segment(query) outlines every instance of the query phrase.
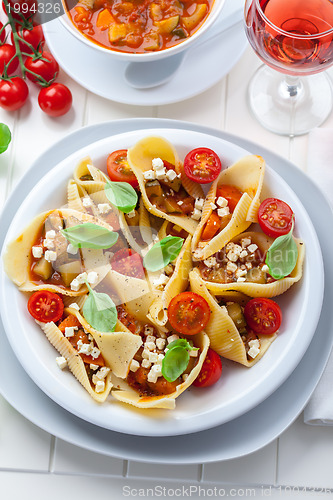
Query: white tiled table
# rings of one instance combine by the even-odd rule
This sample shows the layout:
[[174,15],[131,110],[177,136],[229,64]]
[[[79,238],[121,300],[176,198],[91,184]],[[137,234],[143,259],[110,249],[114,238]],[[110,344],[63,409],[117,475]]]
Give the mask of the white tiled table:
[[[333,496],[332,456],[333,452],[333,428],[308,426],[304,424],[302,415],[275,441],[252,455],[225,462],[207,464],[167,466],[124,461],[95,454],[76,447],[60,440],[31,424],[0,397],[0,484],[1,498],[17,500],[23,498],[38,500],[97,498],[118,499],[129,497],[167,498],[173,496],[199,498],[205,496],[243,498],[323,498]],[[7,196],[34,159],[57,140],[85,125],[122,118],[141,117],[171,118],[198,123],[229,132],[259,143],[294,162],[301,169],[306,170],[307,136],[292,139],[276,136],[265,130],[252,119],[246,104],[246,90],[249,79],[260,63],[249,47],[241,60],[221,82],[197,97],[173,105],[146,107],[123,105],[100,98],[85,90],[62,73],[59,81],[70,85],[74,98],[74,107],[69,114],[54,121],[41,112],[36,103],[37,90],[31,100],[32,104],[12,115],[0,110],[0,121],[8,124],[13,132],[13,141],[8,151],[0,157],[0,200],[2,206]],[[323,126],[333,128],[333,114]],[[259,432],[254,428],[250,432]]]

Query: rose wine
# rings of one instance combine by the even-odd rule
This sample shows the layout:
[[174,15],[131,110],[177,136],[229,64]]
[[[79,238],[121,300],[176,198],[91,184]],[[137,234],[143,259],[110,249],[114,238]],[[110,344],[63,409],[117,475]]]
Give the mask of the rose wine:
[[290,74],[312,74],[322,71],[333,64],[333,0],[253,0],[246,17],[247,35],[252,46],[263,62],[275,69]]

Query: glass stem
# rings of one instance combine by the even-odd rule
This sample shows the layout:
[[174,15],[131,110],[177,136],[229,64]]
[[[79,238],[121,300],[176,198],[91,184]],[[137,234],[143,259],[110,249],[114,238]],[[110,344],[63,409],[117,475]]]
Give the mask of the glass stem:
[[295,97],[299,94],[302,88],[301,82],[299,77],[295,76],[287,75],[285,75],[284,83],[285,85],[285,89],[288,94],[290,98]]

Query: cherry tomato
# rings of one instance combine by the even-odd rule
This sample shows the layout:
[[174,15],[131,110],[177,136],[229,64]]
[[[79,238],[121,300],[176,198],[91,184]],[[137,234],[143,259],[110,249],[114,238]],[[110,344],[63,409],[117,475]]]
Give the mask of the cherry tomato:
[[28,309],[29,313],[33,316],[33,318],[41,322],[46,323],[53,321],[55,322],[61,319],[63,314],[64,306],[62,299],[60,296],[52,292],[45,290],[41,290],[36,292],[31,295],[28,301]]
[[194,386],[199,387],[207,387],[212,385],[216,383],[219,379],[222,373],[222,364],[220,356],[213,350],[209,347],[206,357],[204,361],[200,372],[198,376],[193,383]]
[[3,30],[3,23],[0,22],[0,42],[3,43],[4,43],[4,42],[6,38],[6,32],[4,28]]
[[294,215],[292,210],[288,204],[281,200],[274,198],[267,198],[260,205],[258,213],[259,224],[264,233],[275,238],[279,236],[284,235],[290,232]]
[[128,182],[133,188],[137,188],[139,184],[134,173],[132,171],[128,163],[127,158],[127,149],[123,149],[115,151],[108,156],[107,163],[107,170],[111,181],[122,182]]
[[225,198],[228,202],[228,205],[230,213],[233,213],[237,204],[242,196],[243,193],[236,187],[231,185],[228,185],[224,184],[226,185],[221,185],[217,188],[216,197],[221,197]]
[[40,107],[44,112],[50,116],[55,117],[61,116],[67,113],[70,109],[72,105],[72,96],[71,92],[68,87],[62,84],[58,83],[53,83],[47,87],[43,87],[40,91],[38,97],[38,102]]
[[171,301],[168,307],[168,318],[171,325],[176,331],[185,335],[195,335],[204,329],[209,320],[211,312],[207,301],[201,296],[193,292],[182,292],[174,297]]
[[204,228],[203,229],[201,238],[205,241],[213,238],[220,228],[221,226],[221,220],[219,216],[218,216],[216,212],[212,212],[212,213],[205,224]]
[[196,148],[187,154],[184,160],[184,169],[185,173],[189,178],[195,182],[205,184],[211,182],[217,178],[221,170],[221,163],[220,159],[216,153],[212,150],[208,148]]
[[16,53],[15,47],[13,45],[5,43],[5,44],[1,45],[0,48],[0,73],[3,74],[5,65],[7,65],[10,61],[12,62],[8,65],[7,70],[7,74],[9,75],[15,72],[18,67],[19,61],[18,62],[18,57],[15,57],[15,59],[11,60],[15,55]]
[[9,80],[0,80],[0,106],[8,111],[13,111],[18,109],[22,107],[27,100],[29,91],[26,83],[21,77],[15,77]]
[[246,303],[244,310],[244,314],[248,327],[257,334],[264,334],[269,335],[275,333],[280,327],[282,320],[282,313],[279,305],[270,299],[264,298],[255,298]]
[[[37,56],[28,56],[24,64],[27,71],[26,74],[31,81],[35,83],[40,83],[43,79],[50,83],[58,75],[59,69],[59,65],[50,52],[44,50],[42,53],[42,57],[47,60],[45,62],[41,57]],[[37,76],[31,74],[29,71],[35,72]],[[42,77],[39,80],[38,76]]]
[[125,248],[117,251],[112,258],[111,263],[112,269],[119,273],[124,275],[141,279],[144,277],[143,261],[140,255],[136,252],[130,249]]
[[[28,42],[36,50],[42,47],[45,40],[44,37],[43,30],[41,25],[37,25],[25,28],[18,23],[14,26],[16,26],[16,31],[19,38],[19,47],[23,53],[33,54],[34,52],[24,41]],[[14,45],[14,37],[12,32],[11,34],[11,40]]]
[[[38,0],[8,0],[10,12],[14,19],[22,20],[22,15],[26,19],[32,18],[38,11]],[[6,11],[4,5],[3,1],[3,6],[5,13]]]

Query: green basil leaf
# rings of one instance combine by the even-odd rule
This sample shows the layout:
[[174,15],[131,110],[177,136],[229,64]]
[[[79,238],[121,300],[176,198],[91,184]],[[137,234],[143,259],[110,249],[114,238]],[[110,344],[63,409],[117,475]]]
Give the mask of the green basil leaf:
[[136,206],[138,201],[138,197],[137,193],[133,187],[129,183],[125,182],[112,182],[107,179],[104,189],[108,200],[122,212],[127,213],[131,212]]
[[292,272],[296,265],[298,256],[298,250],[297,245],[292,235],[294,223],[289,233],[277,238],[270,247],[267,252],[265,262],[269,269],[270,275],[275,279],[280,279],[286,277]]
[[109,230],[101,226],[91,223],[84,223],[61,230],[62,233],[65,237],[74,247],[79,248],[108,249],[116,243],[118,239],[118,233]]
[[1,154],[6,151],[11,141],[11,134],[10,130],[6,124],[0,123],[0,154]]
[[103,332],[113,332],[117,322],[117,308],[108,294],[95,292],[86,281],[86,284],[89,290],[89,294],[83,306],[83,315],[87,322],[96,330]]
[[154,272],[162,269],[176,258],[179,254],[183,245],[184,239],[179,237],[167,236],[157,243],[148,251],[143,260],[144,267],[149,271]]
[[181,346],[177,346],[168,350],[165,355],[162,362],[162,374],[168,382],[172,382],[176,380],[187,368],[190,357],[189,351],[185,348]]
[[169,350],[175,347],[181,347],[186,349],[189,351],[195,350],[199,350],[199,348],[196,348],[191,345],[186,339],[179,339],[172,342],[167,346],[168,350]]

